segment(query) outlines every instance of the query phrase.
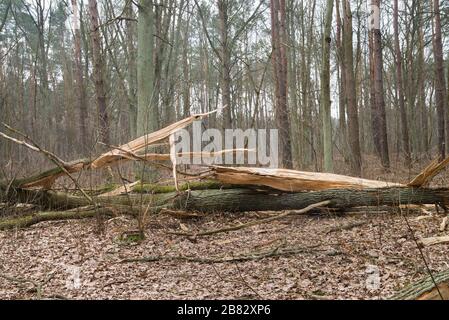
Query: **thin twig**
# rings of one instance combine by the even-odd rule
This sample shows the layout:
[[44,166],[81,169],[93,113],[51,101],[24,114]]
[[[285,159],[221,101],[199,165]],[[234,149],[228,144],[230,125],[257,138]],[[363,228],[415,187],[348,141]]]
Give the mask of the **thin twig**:
[[208,230],[196,233],[174,232],[169,232],[170,234],[174,234],[176,235],[192,237],[210,235],[219,233],[224,232],[234,231],[253,226],[278,220],[291,215],[302,214],[310,211],[318,207],[322,207],[330,204],[330,200],[325,201],[310,205],[303,209],[296,211],[290,211],[274,216],[258,220],[251,221],[247,223],[232,226],[228,226],[223,228]]

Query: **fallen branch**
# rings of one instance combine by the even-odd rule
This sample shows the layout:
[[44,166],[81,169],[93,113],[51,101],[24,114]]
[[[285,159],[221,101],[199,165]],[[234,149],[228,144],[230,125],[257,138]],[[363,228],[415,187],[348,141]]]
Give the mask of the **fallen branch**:
[[288,216],[306,213],[316,208],[326,206],[330,204],[330,201],[325,201],[314,204],[312,204],[303,209],[295,211],[290,211],[274,216],[263,219],[251,221],[244,224],[240,224],[212,230],[208,230],[200,232],[195,233],[177,232],[168,232],[172,234],[184,236],[191,236],[193,237],[210,235],[225,232],[235,231],[246,228],[261,224],[270,222],[281,219]]
[[[181,129],[185,128],[196,120],[199,120],[213,112],[193,115],[170,125],[162,129],[138,138],[111,151],[105,153],[92,160],[90,159],[81,159],[70,162],[64,162],[51,152],[42,149],[23,141],[14,138],[0,132],[0,136],[16,143],[27,147],[34,151],[43,153],[59,166],[57,167],[27,178],[14,181],[14,186],[26,188],[35,187],[42,187],[49,189],[58,178],[68,173],[73,173],[78,172],[84,169],[96,169],[114,165],[124,161],[135,160],[136,155],[140,150],[146,153],[146,149],[150,146],[158,143],[167,138],[172,134]],[[24,135],[4,123],[4,125],[10,130],[24,136]],[[144,155],[138,155],[138,158],[147,157]],[[156,158],[160,155],[153,155]],[[151,153],[147,158],[151,158]]]
[[444,169],[449,163],[449,157],[440,162],[436,159],[433,161],[419,174],[409,183],[408,182],[408,186],[413,187],[420,187],[424,186],[430,182],[433,177],[434,177]]
[[316,249],[322,245],[313,245],[315,246],[283,248],[276,247],[269,250],[245,254],[240,254],[235,256],[207,257],[178,256],[167,256],[155,255],[138,258],[130,258],[121,260],[120,263],[146,262],[169,261],[179,261],[200,263],[207,264],[238,262],[263,259],[265,258],[292,255],[309,252],[326,251],[326,250]]
[[[67,220],[74,219],[79,219],[90,218],[94,217],[98,215],[114,216],[114,210],[109,208],[85,208],[87,209],[80,208],[79,210],[57,211],[39,212],[29,215],[22,216],[10,218],[0,219],[0,230],[4,230],[18,228],[24,228],[45,221]],[[122,214],[127,211],[121,211]]]
[[417,241],[420,246],[423,247],[433,246],[433,245],[449,243],[449,236],[442,236],[438,237],[431,237],[418,239]]
[[327,234],[329,234],[338,231],[344,230],[348,230],[352,229],[356,227],[362,226],[367,224],[367,221],[362,221],[358,222],[354,222],[330,228],[326,233]]
[[[441,300],[441,295],[444,300],[449,300],[449,270],[446,270],[437,274],[433,275],[433,278],[429,276],[415,283],[409,285],[402,289],[389,299],[396,300]],[[439,290],[436,288],[433,280],[434,280],[437,285]]]

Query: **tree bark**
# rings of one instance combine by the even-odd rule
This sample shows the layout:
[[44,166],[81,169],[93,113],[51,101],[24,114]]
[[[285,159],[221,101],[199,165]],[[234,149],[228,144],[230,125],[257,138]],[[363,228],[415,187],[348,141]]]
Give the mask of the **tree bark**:
[[344,23],[343,32],[344,43],[343,43],[345,62],[345,72],[346,82],[345,86],[347,99],[348,117],[348,137],[350,149],[351,169],[352,175],[357,176],[361,176],[361,164],[362,160],[361,157],[359,133],[359,124],[355,82],[354,77],[353,49],[352,44],[352,15],[349,0],[343,0]]
[[[373,127],[373,130],[378,131],[377,135],[374,139],[378,138],[379,140],[381,164],[384,168],[389,169],[390,165],[388,145],[388,141],[386,117],[384,92],[383,83],[383,66],[382,47],[380,26],[376,25],[372,29],[372,33],[373,41],[372,39],[374,77],[375,105],[375,114],[371,116],[376,118],[377,125]],[[380,0],[372,0],[372,5],[379,9],[374,10],[374,19],[380,22]]]
[[402,68],[402,58],[400,45],[399,40],[398,8],[398,0],[394,0],[394,12],[393,16],[394,34],[394,38],[396,58],[396,67],[397,85],[396,85],[399,102],[399,108],[400,108],[402,136],[403,149],[405,157],[405,165],[410,168],[411,164],[411,160],[409,138],[409,134],[407,116],[405,107],[405,103],[403,87]]
[[[433,275],[433,279],[429,276],[402,289],[390,298],[392,300],[441,300],[440,293],[445,301],[449,299],[449,269],[436,274]],[[439,290],[436,290],[435,283],[437,283]]]
[[[114,206],[136,206],[152,204],[152,211],[163,208],[189,211],[210,212],[218,211],[231,212],[286,210],[301,209],[312,204],[329,200],[329,207],[343,210],[347,208],[367,206],[397,206],[401,204],[449,204],[449,188],[436,189],[424,188],[400,187],[368,189],[334,189],[321,191],[288,193],[270,189],[260,191],[255,189],[227,186],[220,188],[213,184],[209,184],[210,190],[197,187],[192,188],[199,189],[182,192],[172,192],[172,188],[153,189],[152,193],[148,194],[131,193],[126,195],[110,196],[97,196],[92,198],[97,205],[109,207]],[[33,203],[49,210],[71,209],[91,205],[86,198],[58,192],[38,190],[13,189],[6,194],[3,190],[0,194],[0,200],[4,201]]]
[[321,103],[323,127],[323,143],[324,165],[324,170],[327,172],[333,172],[333,155],[332,132],[331,106],[330,87],[330,56],[331,34],[331,30],[333,7],[333,0],[327,0],[325,20],[325,25],[322,40],[323,53],[322,58],[321,83]]
[[277,128],[279,132],[280,160],[281,166],[285,168],[292,168],[292,159],[289,115],[287,101],[287,73],[286,36],[286,29],[285,0],[271,0],[271,11],[272,47],[273,51],[272,56],[272,61],[275,79],[275,93],[276,97],[275,106],[275,120]]
[[98,11],[96,0],[89,0],[89,8],[91,24],[92,55],[93,61],[93,70],[97,103],[99,124],[99,136],[102,142],[109,144],[110,142],[110,132],[108,115],[107,110],[106,93],[104,75],[105,77],[105,64],[102,57],[100,31]]
[[88,144],[87,133],[87,127],[86,123],[88,115],[86,94],[83,75],[81,52],[81,41],[80,24],[78,10],[77,0],[72,0],[72,6],[74,14],[73,20],[74,32],[74,54],[75,66],[76,86],[76,90],[78,97],[79,120],[81,139],[82,150],[85,151]]
[[141,136],[146,133],[150,133],[158,129],[158,113],[154,95],[154,77],[153,54],[153,39],[154,25],[152,0],[140,0],[138,12],[138,27],[137,64],[137,136]]
[[447,118],[447,114],[446,87],[444,73],[443,54],[442,45],[441,24],[439,0],[433,0],[434,18],[434,30],[433,45],[435,65],[434,69],[435,71],[435,99],[437,111],[437,129],[439,157],[441,159],[445,158],[446,139],[445,132],[449,133],[449,120],[445,128],[445,118]]
[[220,82],[222,98],[222,103],[223,107],[227,107],[223,111],[223,128],[226,129],[232,128],[232,112],[233,108],[231,100],[231,77],[230,73],[231,61],[228,32],[229,31],[228,20],[228,0],[218,0],[218,6],[220,25],[219,29],[220,33],[220,57],[221,69],[220,75],[221,77]]

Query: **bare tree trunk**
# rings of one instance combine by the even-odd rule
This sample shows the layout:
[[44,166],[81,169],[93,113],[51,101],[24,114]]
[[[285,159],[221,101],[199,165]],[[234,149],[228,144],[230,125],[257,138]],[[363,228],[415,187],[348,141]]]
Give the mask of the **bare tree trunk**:
[[275,78],[275,91],[276,95],[275,110],[275,119],[276,125],[279,131],[280,159],[281,165],[285,168],[292,168],[292,159],[290,135],[290,126],[287,102],[287,58],[286,51],[285,0],[271,0],[272,43],[273,52],[272,55],[272,60]]
[[396,58],[397,92],[399,103],[400,112],[402,125],[401,126],[402,132],[403,149],[405,157],[405,165],[410,168],[411,164],[411,160],[409,138],[409,134],[407,116],[405,106],[404,94],[403,89],[402,66],[402,58],[399,40],[398,10],[398,0],[394,0],[394,12],[393,16],[394,32],[394,38]]
[[443,56],[442,45],[441,26],[440,11],[439,0],[433,0],[434,18],[434,32],[433,43],[435,66],[435,98],[437,111],[438,135],[438,141],[439,159],[445,159],[445,148],[446,142],[445,131],[449,131],[449,120],[445,129],[445,118],[447,118],[447,114],[446,89],[444,73]]
[[86,94],[83,75],[81,52],[81,37],[80,28],[79,13],[78,9],[77,0],[72,0],[72,6],[74,14],[73,20],[74,32],[74,52],[75,68],[76,86],[76,90],[78,97],[79,120],[81,139],[82,151],[86,150],[86,146],[88,145],[86,120],[88,116]]
[[92,55],[93,61],[93,68],[95,87],[99,119],[99,134],[101,141],[107,144],[110,143],[109,121],[107,111],[106,94],[104,77],[105,73],[105,66],[101,49],[100,29],[99,22],[97,4],[97,0],[89,0],[89,8],[91,24]]
[[[126,23],[126,45],[128,56],[128,68],[129,94],[131,102],[129,108],[129,115],[128,119],[129,123],[130,136],[134,138],[137,133],[136,127],[137,123],[137,79],[136,56],[136,51],[134,46],[135,32],[135,26],[133,21],[127,20]],[[134,17],[132,6],[132,0],[127,2],[125,10],[128,18]]]
[[340,1],[336,0],[336,38],[337,56],[339,71],[339,123],[340,139],[343,157],[347,157],[347,146],[346,113],[346,103],[345,86],[346,80],[345,75],[346,71],[345,70],[344,51],[342,45],[341,23],[340,8]]
[[344,43],[343,44],[345,60],[346,90],[348,113],[348,137],[350,149],[351,169],[352,176],[361,176],[361,156],[359,134],[359,124],[358,113],[354,75],[353,53],[352,42],[352,15],[349,0],[343,0],[344,23],[343,32]]
[[232,128],[232,116],[231,116],[233,107],[231,104],[231,86],[230,63],[230,53],[228,33],[228,0],[218,0],[218,5],[220,25],[220,60],[221,64],[220,73],[221,77],[220,82],[222,98],[222,103],[223,107],[227,107],[223,111],[223,128]]
[[[376,118],[377,126],[373,127],[373,130],[378,130],[377,138],[379,139],[381,163],[384,168],[388,169],[390,166],[388,144],[387,129],[384,94],[383,81],[383,66],[382,47],[380,26],[375,24],[372,29],[373,43],[372,47],[373,51],[374,79],[376,113],[372,116]],[[374,21],[380,21],[380,0],[372,0],[372,5],[376,6],[378,9],[374,11]]]
[[137,98],[138,102],[137,119],[137,136],[157,130],[158,124],[158,116],[157,105],[153,102],[155,101],[154,92],[154,77],[153,54],[153,36],[154,24],[152,2],[151,0],[141,0],[138,13],[138,42],[137,65]]
[[333,160],[332,129],[331,108],[330,85],[330,58],[331,30],[333,7],[333,0],[327,0],[325,20],[325,25],[322,40],[323,53],[322,58],[321,83],[321,103],[323,127],[323,143],[324,165],[324,170],[327,172],[333,172]]

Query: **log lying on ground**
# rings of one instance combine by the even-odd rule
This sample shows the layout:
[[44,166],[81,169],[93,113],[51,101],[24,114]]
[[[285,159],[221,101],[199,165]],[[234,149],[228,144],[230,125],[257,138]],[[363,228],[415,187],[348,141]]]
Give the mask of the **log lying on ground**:
[[[391,297],[392,300],[441,300],[442,298],[445,300],[449,300],[449,270],[446,270],[437,274],[433,275],[433,279],[429,276],[415,283],[410,284],[401,290]],[[438,291],[435,286],[435,282],[438,286]]]
[[10,218],[0,219],[0,230],[4,230],[18,228],[24,228],[45,221],[50,221],[65,220],[78,219],[91,218],[100,215],[110,216],[114,214],[114,211],[109,208],[80,208],[80,210],[57,211],[39,212],[33,214],[22,216]]
[[[165,190],[157,190],[161,193],[147,194],[131,194],[108,197],[92,197],[99,207],[116,208],[117,213],[129,211],[141,211],[150,206],[151,212],[156,213],[163,209],[180,210],[206,213],[223,212],[272,211],[301,209],[313,204],[329,200],[328,207],[343,210],[354,207],[369,206],[397,206],[401,204],[430,204],[434,203],[449,204],[449,189],[412,188],[406,187],[355,190],[351,189],[339,189],[308,192],[285,193],[274,190],[238,189],[218,189],[192,190],[180,192],[164,192]],[[76,196],[65,193],[41,190],[21,190],[14,195],[21,197],[20,202],[26,202],[36,204],[47,210],[66,210],[91,205],[85,197]]]
[[[330,200],[329,208],[343,209],[366,206],[396,206],[402,204],[432,204],[436,203],[449,205],[449,188],[443,188],[436,189],[426,188],[394,187],[392,188],[358,190],[354,189],[337,189],[307,192],[285,193],[273,190],[242,189],[244,188],[193,190],[178,192],[164,192],[165,190],[157,190],[161,193],[147,194],[132,194],[107,197],[92,197],[98,205],[120,205],[135,206],[151,204],[152,207],[157,207],[178,210],[189,210],[203,212],[214,212],[219,211],[224,212],[263,211],[289,210],[301,209],[315,203]],[[10,197],[16,197],[19,202],[24,202],[40,205],[44,208],[53,210],[68,209],[84,206],[91,204],[84,197],[76,196],[65,193],[41,190],[28,190],[18,189],[16,193],[7,195],[8,199],[0,199],[4,201],[13,201]]]

